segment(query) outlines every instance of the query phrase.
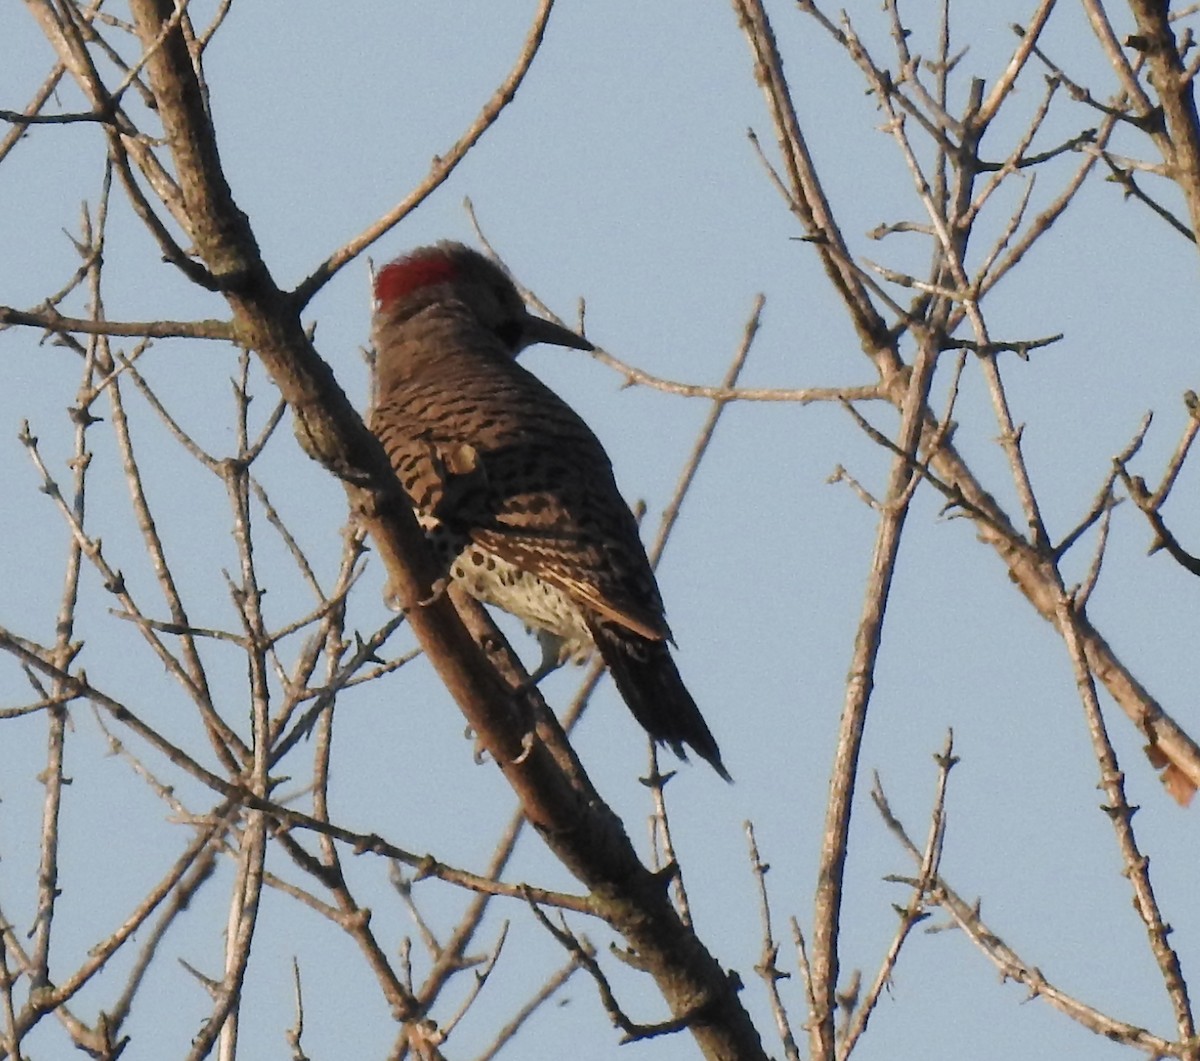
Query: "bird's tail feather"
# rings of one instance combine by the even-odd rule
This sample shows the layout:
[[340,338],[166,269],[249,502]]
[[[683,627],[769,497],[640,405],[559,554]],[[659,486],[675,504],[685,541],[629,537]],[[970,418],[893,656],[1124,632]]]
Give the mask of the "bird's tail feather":
[[608,621],[598,620],[589,624],[598,648],[613,677],[616,686],[635,718],[656,742],[668,744],[680,758],[687,760],[684,745],[688,745],[711,765],[724,780],[733,781],[722,762],[718,745],[682,679],[665,641],[649,639]]

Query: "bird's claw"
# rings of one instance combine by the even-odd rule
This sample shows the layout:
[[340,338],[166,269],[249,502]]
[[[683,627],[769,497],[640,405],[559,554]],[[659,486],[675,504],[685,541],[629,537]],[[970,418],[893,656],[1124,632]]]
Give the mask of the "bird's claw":
[[522,764],[527,760],[533,749],[535,740],[533,732],[527,731],[522,738],[522,750],[520,754],[511,761],[515,764]]
[[[406,616],[411,613],[412,607],[404,605],[402,595],[389,583],[385,588],[383,596],[385,606],[393,611]],[[427,597],[416,602],[416,607],[426,607],[438,601],[447,591],[450,582],[445,576],[437,579],[431,584],[430,593]]]
[[431,586],[431,591],[428,597],[417,602],[418,606],[422,607],[426,607],[435,603],[445,595],[449,585],[449,581],[446,577],[442,577],[435,580]]

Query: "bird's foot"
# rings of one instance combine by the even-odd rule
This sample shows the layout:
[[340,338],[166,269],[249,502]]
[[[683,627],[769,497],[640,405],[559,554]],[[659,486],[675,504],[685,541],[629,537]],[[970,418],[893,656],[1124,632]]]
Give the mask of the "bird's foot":
[[472,757],[476,765],[481,765],[488,759],[489,754],[481,738],[476,735],[471,727],[467,726],[464,730],[464,736],[469,739],[473,739]]
[[419,607],[426,607],[435,603],[444,596],[449,586],[449,579],[444,576],[435,580],[431,586],[431,591],[428,597],[417,602]]
[[[390,610],[407,616],[413,609],[404,605],[402,596],[390,583],[385,586],[383,597],[385,606]],[[431,584],[429,596],[416,602],[416,607],[426,607],[438,601],[446,592],[449,586],[449,579],[445,577],[440,577]]]
[[404,614],[406,610],[400,595],[389,582],[384,588],[383,599],[386,607],[393,612]]
[[520,764],[525,762],[533,750],[536,738],[532,731],[527,731],[522,738],[522,750],[517,757],[513,759],[513,764]]
[[540,662],[520,688],[525,689],[536,686],[547,676],[570,662],[584,663],[591,653],[591,645],[581,646],[577,641],[565,638],[552,632],[543,629],[533,631],[536,635],[542,654]]

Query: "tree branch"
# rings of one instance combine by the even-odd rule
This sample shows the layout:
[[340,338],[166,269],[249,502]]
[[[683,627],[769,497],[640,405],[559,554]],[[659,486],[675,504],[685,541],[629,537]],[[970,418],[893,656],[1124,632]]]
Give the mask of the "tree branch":
[[[177,28],[168,32],[145,65],[175,165],[196,248],[229,303],[238,341],[256,352],[293,411],[298,437],[305,451],[343,481],[353,511],[372,536],[398,597],[407,605],[409,622],[441,678],[554,854],[591,890],[595,908],[640,955],[677,1017],[704,1010],[705,1020],[691,1027],[702,1049],[709,1057],[764,1057],[758,1036],[731,982],[700,940],[679,921],[660,880],[640,863],[617,817],[602,803],[583,773],[568,774],[543,743],[527,741],[528,726],[517,694],[500,681],[463,626],[447,595],[432,592],[437,573],[409,504],[379,442],[370,433],[311,344],[299,318],[299,301],[278,289],[264,263],[245,215],[238,209],[222,169],[184,36]],[[145,47],[157,41],[173,10],[167,0],[133,0],[131,6]]]

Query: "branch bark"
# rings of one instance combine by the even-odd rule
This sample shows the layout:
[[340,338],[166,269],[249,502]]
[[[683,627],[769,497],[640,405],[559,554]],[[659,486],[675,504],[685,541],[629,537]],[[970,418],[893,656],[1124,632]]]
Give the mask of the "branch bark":
[[1129,7],[1137,23],[1138,34],[1127,39],[1126,45],[1144,53],[1148,57],[1151,82],[1156,92],[1166,128],[1164,137],[1156,137],[1170,175],[1185,196],[1193,233],[1200,233],[1200,125],[1193,92],[1193,81],[1185,69],[1177,40],[1170,24],[1169,5],[1158,0],[1129,0]]
[[582,771],[569,772],[545,744],[529,739],[528,713],[520,695],[500,680],[463,625],[447,594],[433,592],[438,575],[408,503],[385,455],[306,336],[299,317],[299,300],[278,288],[263,260],[248,219],[237,206],[221,166],[214,134],[184,35],[178,26],[167,28],[175,6],[167,0],[133,0],[131,7],[147,56],[145,65],[174,165],[194,247],[229,304],[236,341],[255,352],[293,411],[296,434],[304,450],[343,482],[351,508],[373,538],[394,590],[407,607],[411,626],[445,685],[518,796],[524,812],[557,857],[590,890],[594,912],[621,933],[637,966],[653,976],[675,1017],[689,1017],[689,1027],[707,1058],[765,1058],[758,1034],[737,997],[738,984],[679,919],[667,896],[667,877],[651,873],[637,857],[620,821],[599,797]]

